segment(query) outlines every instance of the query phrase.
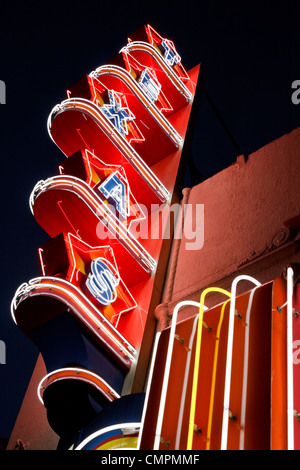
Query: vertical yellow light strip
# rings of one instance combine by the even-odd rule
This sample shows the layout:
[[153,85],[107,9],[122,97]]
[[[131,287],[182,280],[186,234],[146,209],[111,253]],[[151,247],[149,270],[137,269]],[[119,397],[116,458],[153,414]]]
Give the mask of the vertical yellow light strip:
[[187,450],[192,450],[194,431],[194,423],[196,406],[196,402],[198,381],[198,376],[200,360],[200,354],[202,337],[203,315],[203,311],[204,299],[207,293],[212,292],[219,292],[231,297],[231,293],[221,288],[213,287],[212,288],[208,288],[203,291],[200,298],[200,310],[199,315],[197,336],[195,357],[192,390],[191,406],[190,411],[189,425],[187,445]]
[[217,364],[218,358],[219,346],[220,332],[224,316],[224,312],[227,304],[230,300],[226,300],[222,306],[218,325],[216,335],[216,340],[214,356],[212,377],[211,390],[209,409],[208,423],[207,430],[207,439],[206,450],[210,450],[210,440],[212,424],[213,409],[214,401],[215,388],[216,376]]

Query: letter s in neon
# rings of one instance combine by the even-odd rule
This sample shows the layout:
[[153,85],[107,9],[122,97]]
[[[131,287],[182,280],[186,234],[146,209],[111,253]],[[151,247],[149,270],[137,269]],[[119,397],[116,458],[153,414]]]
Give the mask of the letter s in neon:
[[86,286],[90,292],[101,304],[105,305],[109,305],[116,300],[117,296],[115,289],[120,282],[120,278],[119,274],[116,270],[113,265],[103,258],[100,257],[93,260],[91,264],[91,271],[88,276],[86,283]]

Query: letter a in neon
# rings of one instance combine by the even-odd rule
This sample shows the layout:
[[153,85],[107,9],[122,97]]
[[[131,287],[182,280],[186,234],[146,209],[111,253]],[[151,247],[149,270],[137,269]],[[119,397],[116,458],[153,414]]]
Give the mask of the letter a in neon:
[[99,189],[107,199],[107,202],[111,203],[116,209],[118,211],[122,218],[126,220],[127,216],[127,191],[126,186],[116,173],[112,173],[99,187]]

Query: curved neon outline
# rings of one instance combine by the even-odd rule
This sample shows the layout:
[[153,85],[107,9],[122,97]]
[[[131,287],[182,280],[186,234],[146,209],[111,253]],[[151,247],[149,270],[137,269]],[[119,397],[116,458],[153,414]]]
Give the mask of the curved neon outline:
[[[142,89],[144,91],[140,83],[140,77],[138,79],[137,76],[139,72],[140,76],[145,72],[147,71],[154,81],[157,82],[159,89],[158,95],[154,101],[150,102],[155,105],[160,113],[173,111],[174,109],[167,98],[162,90],[162,86],[158,79],[155,71],[152,67],[146,66],[140,63],[132,54],[128,53],[128,51],[122,50],[122,54],[127,72],[132,76],[135,81]],[[158,103],[162,106],[160,107],[156,104]],[[147,99],[148,97],[146,93]]]
[[[116,399],[120,398],[120,395],[103,379],[98,375],[92,372],[87,369],[71,367],[67,367],[65,368],[57,369],[46,375],[40,382],[37,389],[37,394],[40,401],[44,406],[44,402],[42,398],[41,392],[42,388],[44,391],[47,387],[56,382],[62,380],[74,379],[83,381],[90,384],[99,390],[108,400],[112,402]],[[46,380],[47,384],[43,385]]]
[[[147,24],[146,28],[145,26],[147,36],[150,44],[151,44],[157,47],[159,43],[155,40],[154,36],[156,36],[160,38],[161,42],[165,41],[165,42],[169,43],[174,50],[180,58],[180,60],[177,64],[183,73],[185,75],[181,75],[177,74],[181,81],[182,80],[187,80],[190,78],[186,71],[181,62],[181,58],[178,53],[174,43],[171,39],[164,38],[149,24]],[[161,51],[160,51],[162,55],[163,55]]]
[[[133,206],[136,206],[140,215],[139,217],[134,216],[132,221],[128,224],[127,229],[129,232],[132,222],[136,222],[140,220],[144,220],[146,217],[140,206],[137,201],[132,192],[124,169],[121,165],[107,164],[101,160],[101,159],[88,149],[84,149],[82,152],[82,158],[85,168],[87,175],[87,179],[85,182],[93,189],[99,183],[92,183],[93,175],[92,167],[95,168],[95,173],[98,170],[102,171],[109,170],[113,173],[117,174],[127,187],[128,203],[131,198],[133,201]],[[127,203],[127,217],[131,217],[130,213],[131,205]],[[64,168],[63,166],[59,166],[61,176],[66,176],[63,172]],[[42,183],[44,181],[36,183],[37,185]],[[32,201],[30,204],[32,205]]]
[[[100,444],[100,446],[95,448],[94,449],[94,450],[99,451],[108,451],[112,450],[113,451],[117,451],[121,449],[130,450],[136,450],[136,447],[133,447],[135,441],[137,441],[137,436],[132,435],[131,437],[124,435],[123,437],[119,438],[112,439],[110,440],[104,444]],[[131,447],[127,447],[130,443]],[[118,444],[116,447],[116,443]]]
[[199,302],[189,301],[182,301],[176,305],[173,311],[172,320],[168,345],[167,355],[164,374],[163,383],[161,394],[160,403],[157,421],[155,437],[153,449],[157,450],[159,449],[163,418],[164,411],[167,393],[167,389],[168,385],[173,349],[175,334],[177,319],[179,309],[185,306],[195,306],[199,308],[200,306]]
[[82,441],[74,450],[80,450],[88,443],[95,438],[101,435],[114,430],[125,428],[132,428],[136,431],[140,429],[141,422],[130,422],[128,423],[122,423],[108,426],[97,431],[93,433]]
[[287,270],[287,444],[288,450],[294,450],[294,422],[295,418],[294,409],[294,392],[293,369],[293,281],[294,271],[290,266]]
[[241,280],[245,280],[249,281],[253,283],[257,286],[259,286],[262,284],[254,278],[250,276],[246,275],[242,275],[235,278],[232,284],[231,291],[231,300],[229,316],[228,337],[227,349],[226,366],[225,381],[224,394],[223,417],[222,427],[221,446],[221,450],[226,450],[227,446],[228,430],[229,411],[230,393],[231,372],[232,360],[233,339],[234,327],[235,307],[236,297],[236,289],[237,283]]
[[168,76],[170,80],[176,89],[183,95],[187,102],[191,102],[193,98],[192,93],[188,89],[182,82],[178,76],[171,67],[160,52],[152,45],[142,41],[132,41],[122,48],[120,52],[129,52],[138,50],[150,54],[154,59],[160,67],[164,73]]
[[[128,362],[135,362],[135,358],[136,350],[126,339],[89,300],[74,284],[60,278],[51,277],[46,276],[32,279],[27,283],[23,283],[17,290],[11,304],[11,314],[13,319],[16,324],[15,312],[19,303],[29,297],[43,295],[57,299],[67,305],[72,311],[88,328],[103,343],[128,367]],[[114,347],[103,337],[105,336],[113,343]],[[121,350],[128,360],[121,355]]]
[[244,356],[243,379],[242,397],[241,410],[241,416],[240,423],[241,427],[240,436],[240,449],[244,448],[245,425],[246,411],[246,394],[247,390],[248,368],[249,342],[250,324],[250,315],[254,294],[257,288],[257,287],[251,291],[248,304],[245,321],[246,325],[245,341]]
[[47,128],[49,136],[58,148],[60,148],[55,141],[51,133],[51,126],[53,121],[58,114],[69,111],[74,111],[89,114],[101,131],[103,132],[122,154],[125,158],[134,168],[142,178],[151,188],[157,195],[163,203],[169,202],[170,197],[170,193],[158,179],[148,166],[122,135],[116,131],[113,125],[99,109],[98,106],[89,100],[81,98],[71,98],[61,102],[61,104],[55,106],[50,113],[47,122]]
[[164,132],[173,142],[176,147],[181,147],[183,143],[183,139],[176,130],[169,122],[157,107],[147,96],[143,90],[133,78],[128,71],[119,66],[107,65],[103,65],[105,66],[98,67],[95,71],[91,72],[89,76],[93,79],[97,80],[99,76],[108,74],[118,78],[122,80],[126,84],[136,97],[143,105],[144,107],[161,128]]
[[193,380],[192,391],[191,404],[189,422],[188,436],[187,443],[187,450],[192,450],[193,437],[194,433],[194,424],[196,404],[196,399],[198,383],[198,376],[200,360],[200,354],[202,337],[203,319],[203,307],[204,299],[207,293],[212,292],[219,292],[231,297],[231,294],[227,291],[221,288],[215,287],[205,289],[201,294],[200,301],[200,310],[198,322],[198,327],[196,345],[194,368]]
[[57,188],[62,190],[66,190],[74,194],[81,199],[101,223],[101,217],[108,221],[107,228],[130,253],[134,258],[145,270],[151,274],[155,271],[157,263],[129,231],[129,230],[120,223],[118,219],[90,186],[84,181],[78,178],[63,175],[58,175],[49,178],[45,181],[39,181],[33,189],[29,199],[29,205],[32,213],[34,216],[34,203],[40,194],[49,189]]

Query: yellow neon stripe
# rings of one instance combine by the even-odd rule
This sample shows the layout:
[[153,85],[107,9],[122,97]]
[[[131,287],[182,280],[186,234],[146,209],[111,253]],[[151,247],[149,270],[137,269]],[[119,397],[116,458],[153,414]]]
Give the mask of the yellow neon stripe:
[[199,367],[196,366],[200,364],[200,353],[202,336],[203,316],[204,299],[207,293],[212,292],[219,292],[231,297],[230,292],[220,288],[213,288],[208,288],[203,291],[200,298],[200,309],[198,322],[198,326],[196,347],[193,378],[192,393],[190,414],[189,423],[188,437],[187,444],[187,450],[192,450],[193,439],[194,433],[194,424],[196,404],[198,377]]
[[132,449],[137,447],[137,442],[138,438],[139,437],[136,436],[132,437],[124,437],[118,438],[111,440],[104,444],[99,446],[94,450],[111,450],[123,448],[128,448]]
[[206,446],[206,450],[210,450],[210,442],[212,422],[213,411],[214,399],[215,389],[216,375],[218,355],[219,348],[219,344],[220,332],[223,320],[225,308],[229,300],[227,300],[222,306],[219,323],[218,324],[216,338],[216,342],[214,356],[213,368],[212,379],[211,392],[209,410],[208,423],[207,436],[208,440]]

